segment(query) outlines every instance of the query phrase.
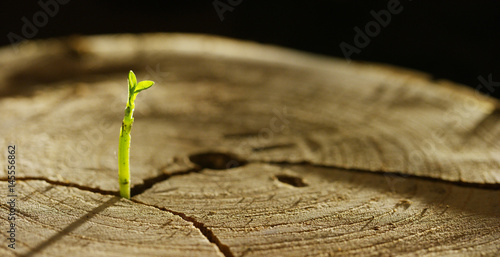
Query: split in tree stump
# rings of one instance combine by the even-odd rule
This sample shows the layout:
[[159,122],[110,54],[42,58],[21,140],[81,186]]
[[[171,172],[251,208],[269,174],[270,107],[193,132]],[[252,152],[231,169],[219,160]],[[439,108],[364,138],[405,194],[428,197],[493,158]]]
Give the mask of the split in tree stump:
[[[28,43],[19,46],[18,53],[7,47],[0,50],[0,111],[2,119],[0,145],[16,144],[17,150],[16,250],[9,249],[6,242],[0,246],[1,256],[265,256],[400,255],[494,255],[500,251],[500,115],[498,101],[451,82],[433,80],[425,74],[377,64],[347,62],[275,47],[208,36],[176,34],[153,34],[65,38]],[[131,148],[132,197],[130,201],[117,198],[117,156],[118,136],[127,92],[126,75],[131,68],[140,78],[156,81],[155,87],[143,93],[137,101]],[[7,153],[0,154],[2,188],[7,188]],[[2,200],[3,237],[7,238],[9,206]]]

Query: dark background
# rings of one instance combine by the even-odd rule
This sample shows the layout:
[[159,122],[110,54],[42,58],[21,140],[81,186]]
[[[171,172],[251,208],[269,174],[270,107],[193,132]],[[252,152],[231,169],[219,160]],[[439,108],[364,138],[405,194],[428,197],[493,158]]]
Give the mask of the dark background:
[[[211,0],[205,1],[153,1],[109,0],[105,1],[89,0],[63,0],[70,2],[58,5],[58,9],[31,39],[38,39],[78,34],[82,35],[116,33],[169,32],[185,32],[213,34],[284,46],[310,52],[345,58],[339,43],[344,42],[354,46],[355,26],[363,29],[367,23],[375,20],[369,11],[387,10],[388,1],[354,1],[344,0],[292,1],[218,0],[230,6],[233,2],[232,10],[224,12],[221,20]],[[490,84],[490,89],[481,84],[479,77],[500,82],[500,1],[437,1],[399,0],[403,10],[398,14],[392,15],[390,23],[371,39],[368,45],[350,57],[354,60],[380,62],[406,67],[430,73],[437,79],[444,78],[476,88],[481,88],[482,92],[500,98],[500,84]],[[24,16],[31,22],[38,11],[44,12],[38,1],[4,0],[0,3],[0,45],[10,45],[7,35],[11,32],[23,37]],[[56,0],[42,0],[43,3],[52,2],[57,4]]]

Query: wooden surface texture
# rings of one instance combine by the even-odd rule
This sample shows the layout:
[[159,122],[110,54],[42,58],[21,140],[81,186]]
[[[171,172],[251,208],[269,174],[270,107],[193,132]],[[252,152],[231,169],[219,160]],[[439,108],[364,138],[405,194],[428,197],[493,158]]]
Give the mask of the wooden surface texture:
[[[437,81],[422,73],[379,64],[355,63],[254,43],[201,35],[171,34],[149,34],[64,38],[22,44],[16,52],[11,48],[0,49],[0,144],[5,150],[0,156],[3,171],[0,175],[2,188],[7,188],[7,146],[14,143],[17,148],[17,250],[8,249],[6,241],[0,247],[0,256],[326,256],[362,255],[495,256],[500,250],[500,116],[497,100],[480,95],[472,90],[448,81]],[[127,94],[127,73],[132,68],[139,80],[152,79],[157,85],[138,96],[132,133],[131,164],[133,198],[129,201],[117,198],[117,158],[118,136]],[[7,236],[9,206],[2,200],[2,238]]]

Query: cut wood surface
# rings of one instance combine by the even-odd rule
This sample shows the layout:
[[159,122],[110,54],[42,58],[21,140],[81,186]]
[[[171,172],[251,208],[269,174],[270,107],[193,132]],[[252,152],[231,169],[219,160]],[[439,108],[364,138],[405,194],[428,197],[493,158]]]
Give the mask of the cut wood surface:
[[409,254],[438,256],[462,254],[467,255],[474,251],[480,254],[498,254],[500,233],[500,195],[498,191],[469,188],[414,179],[395,180],[376,175],[310,166],[254,164],[225,171],[206,170],[200,173],[175,177],[157,184],[143,194],[136,196],[138,202],[182,213],[204,224],[227,246],[235,256],[310,256],[345,255],[398,255]]
[[[17,184],[18,196],[18,206],[17,233],[16,237],[18,241],[16,251],[12,251],[3,244],[0,252],[1,256],[12,256],[14,252],[28,256],[68,256],[68,252],[72,256],[161,256],[170,254],[176,256],[223,256],[217,248],[190,222],[184,220],[180,217],[151,206],[139,205],[116,196],[109,196],[77,189],[72,187],[53,185],[43,181],[22,181]],[[7,182],[1,182],[2,188],[7,188]]]
[[[497,100],[480,95],[472,90],[448,81],[436,81],[421,73],[378,64],[354,63],[254,43],[201,35],[155,34],[78,37],[32,42],[0,50],[0,84],[0,146],[17,145],[19,220],[18,250],[8,249],[6,243],[0,247],[1,256],[29,255],[42,256],[146,256],[266,256],[393,255],[493,255],[500,250],[500,116]],[[131,68],[140,80],[155,80],[156,86],[137,97],[131,148],[132,201],[116,199],[118,135],[127,93],[126,75]],[[4,171],[0,176],[5,189],[7,177],[7,150],[0,157]],[[6,212],[1,218],[8,224]],[[2,210],[9,210],[2,200]]]

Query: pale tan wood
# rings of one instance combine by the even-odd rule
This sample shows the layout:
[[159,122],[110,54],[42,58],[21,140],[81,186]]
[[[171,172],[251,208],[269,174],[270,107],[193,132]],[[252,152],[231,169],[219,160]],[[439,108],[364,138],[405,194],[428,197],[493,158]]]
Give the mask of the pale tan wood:
[[5,133],[2,142],[10,141],[21,145],[26,176],[43,177],[116,191],[116,143],[126,96],[126,74],[128,69],[134,69],[140,79],[156,79],[158,84],[153,90],[145,92],[138,99],[136,121],[132,134],[132,167],[136,184],[161,172],[171,173],[189,168],[185,156],[202,151],[220,151],[238,154],[250,161],[267,161],[306,162],[337,167],[397,173],[472,183],[498,185],[500,181],[498,135],[496,100],[485,98],[451,83],[431,81],[423,74],[372,64],[348,64],[341,60],[323,58],[268,46],[204,36],[176,35],[144,35],[77,38],[72,40],[28,44],[15,53],[9,48],[1,50],[0,92],[12,95],[27,86],[32,97],[2,98],[0,104],[3,121],[0,128]]
[[[184,220],[176,215],[160,210],[156,208],[134,203],[114,196],[108,196],[81,190],[71,187],[52,185],[43,181],[18,182],[16,188],[18,195],[16,209],[16,250],[8,249],[4,239],[0,250],[1,256],[153,256],[223,256],[216,247],[207,240],[193,224]],[[2,238],[8,238],[6,230],[7,208],[2,200]],[[7,188],[7,182],[0,182],[1,188]]]
[[[492,256],[500,251],[500,191],[464,187],[413,178],[400,178],[305,165],[284,165],[250,164],[245,166],[227,170],[205,170],[201,173],[178,176],[157,184],[149,190],[134,198],[140,202],[183,213],[204,224],[218,236],[219,240],[227,245],[235,256],[270,256],[395,255],[437,256],[482,254]],[[297,187],[278,181],[279,176],[293,177],[304,182],[307,186]]]
[[[157,34],[83,37],[27,43],[19,47],[19,53],[6,48],[0,50],[0,132],[0,145],[17,144],[18,178],[22,180],[42,179],[60,190],[71,188],[74,196],[98,195],[103,203],[118,190],[116,150],[126,94],[126,73],[133,68],[139,80],[152,79],[158,84],[138,96],[131,150],[132,182],[139,193],[156,183],[153,188],[134,198],[133,208],[165,208],[162,215],[175,215],[196,226],[196,232],[213,243],[206,246],[225,256],[290,255],[388,255],[392,254],[463,255],[478,254],[493,255],[498,250],[499,226],[500,151],[497,100],[485,97],[452,82],[434,81],[424,74],[377,64],[352,63],[259,44],[199,35]],[[283,172],[305,180],[288,178],[302,187],[292,187],[276,180]],[[52,212],[32,211],[52,223]],[[189,253],[202,256],[209,251],[201,245],[199,250],[193,248]],[[51,232],[60,232],[73,221],[67,219]],[[207,168],[223,168],[247,163],[244,167],[215,171]],[[188,246],[197,245],[188,236],[182,244]],[[62,237],[56,245],[73,244]],[[164,236],[175,230],[167,228],[158,235]],[[6,154],[0,154],[0,163],[6,163]],[[29,246],[34,247],[39,241],[29,239]],[[0,179],[6,181],[5,165]],[[24,231],[31,230],[37,224],[29,224]],[[175,248],[166,255],[178,255]]]

